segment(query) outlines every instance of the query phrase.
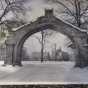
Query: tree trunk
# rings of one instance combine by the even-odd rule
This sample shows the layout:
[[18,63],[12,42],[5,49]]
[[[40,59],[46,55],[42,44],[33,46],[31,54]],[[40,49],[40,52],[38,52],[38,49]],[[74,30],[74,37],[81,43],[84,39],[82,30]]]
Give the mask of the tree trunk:
[[44,34],[43,30],[41,32],[42,36],[42,40],[41,44],[42,42],[41,47],[41,62],[43,62],[44,56]]
[[81,26],[80,15],[81,11],[80,13],[81,9],[80,8],[80,1],[78,0],[76,0],[74,1],[75,5],[75,14],[76,12],[75,17],[78,28],[79,27]]
[[57,61],[57,53],[56,48],[56,44],[54,45],[55,51],[55,61]]

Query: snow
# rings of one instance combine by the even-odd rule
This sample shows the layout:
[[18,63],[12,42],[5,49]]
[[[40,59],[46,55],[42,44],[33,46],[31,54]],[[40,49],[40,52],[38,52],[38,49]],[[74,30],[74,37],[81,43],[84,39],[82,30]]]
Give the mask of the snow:
[[[17,66],[13,67],[12,65],[2,66],[4,65],[4,61],[0,61],[0,72],[1,72],[11,73],[17,71],[20,67]],[[4,74],[5,73],[3,73],[3,74]]]
[[51,61],[40,63],[42,62],[36,61],[26,61],[22,62],[23,66],[22,67],[14,66],[16,67],[10,66],[9,65],[4,67],[2,66],[3,62],[0,62],[0,84],[5,83],[17,83],[15,82],[20,83],[27,83],[25,84],[29,83],[33,84],[34,82],[34,84],[41,83],[48,84],[46,83],[50,84],[54,83],[56,84],[60,83],[61,84],[80,84],[78,83],[84,84],[88,83],[88,67],[84,68],[85,69],[78,68],[74,68],[74,64],[76,63],[72,62],[51,62]]

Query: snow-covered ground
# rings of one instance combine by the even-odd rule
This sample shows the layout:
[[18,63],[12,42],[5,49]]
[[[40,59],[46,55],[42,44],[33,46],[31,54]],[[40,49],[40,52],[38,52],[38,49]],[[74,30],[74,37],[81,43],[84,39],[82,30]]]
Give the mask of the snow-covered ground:
[[21,82],[25,83],[24,82],[27,84],[28,83],[43,83],[47,84],[46,83],[50,84],[55,83],[55,84],[59,83],[61,84],[74,83],[72,84],[79,83],[85,83],[85,84],[87,83],[88,85],[88,68],[81,69],[79,68],[74,68],[74,62],[42,62],[44,63],[36,62],[23,62],[23,66],[22,67],[14,66],[16,67],[8,66],[4,67],[2,66],[3,62],[0,62],[0,84],[4,82],[5,83],[12,83],[16,82],[17,83]]

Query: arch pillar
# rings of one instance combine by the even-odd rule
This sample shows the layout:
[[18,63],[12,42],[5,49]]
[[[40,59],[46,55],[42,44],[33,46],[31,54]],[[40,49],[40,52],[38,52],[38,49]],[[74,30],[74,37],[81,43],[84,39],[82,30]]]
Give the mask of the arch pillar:
[[[21,60],[19,59],[15,59],[14,55],[15,49],[15,44],[6,44],[6,58],[4,62],[5,65],[11,65],[16,66],[14,65],[22,66]],[[19,56],[18,58],[20,58]]]
[[80,46],[79,48],[78,46],[78,54],[76,58],[76,62],[75,67],[79,67],[83,68],[87,66],[88,66],[88,47],[84,46]]
[[76,48],[78,49],[78,53],[76,57],[75,66],[76,67],[84,68],[84,67],[88,66],[88,49],[87,38],[87,34],[86,37],[82,38],[81,37],[83,36],[80,36],[78,40],[77,39],[78,45]]
[[14,53],[14,46],[16,45],[12,44],[6,44],[6,59],[4,63],[5,64],[9,63],[7,64],[12,65],[13,63],[13,59],[14,55],[13,57]]

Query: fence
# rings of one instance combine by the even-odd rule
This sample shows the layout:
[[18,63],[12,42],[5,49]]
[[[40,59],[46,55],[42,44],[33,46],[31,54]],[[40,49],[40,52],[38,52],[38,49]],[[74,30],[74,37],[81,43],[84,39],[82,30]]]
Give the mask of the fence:
[[0,61],[3,60],[7,59],[6,58],[6,45],[2,45],[1,47],[0,45]]

